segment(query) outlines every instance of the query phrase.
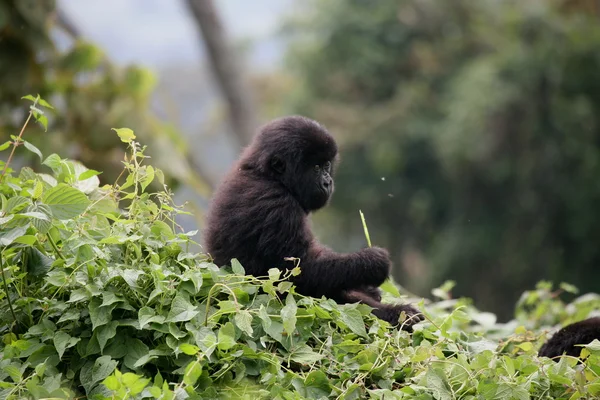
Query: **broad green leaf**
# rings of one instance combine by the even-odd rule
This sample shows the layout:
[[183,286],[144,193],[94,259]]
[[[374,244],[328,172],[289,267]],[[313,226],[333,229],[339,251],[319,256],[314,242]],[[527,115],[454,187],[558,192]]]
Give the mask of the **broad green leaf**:
[[128,337],[126,341],[126,346],[128,350],[126,355],[123,361],[125,366],[133,370],[137,362],[143,357],[147,357],[149,352],[148,346],[138,339],[134,338]]
[[92,324],[92,329],[94,330],[100,326],[107,324],[111,320],[111,316],[112,310],[115,305],[104,307],[101,306],[102,301],[98,298],[93,298],[89,304],[89,309],[90,317]]
[[174,299],[171,305],[171,309],[167,317],[166,322],[177,322],[188,321],[190,320],[199,313],[196,306],[192,305],[186,298],[179,294],[174,298]]
[[49,232],[52,227],[52,213],[51,209],[46,204],[37,203],[29,207],[29,210],[35,212],[43,214],[47,218],[35,218],[31,221],[33,225],[38,231],[39,233],[46,234]]
[[66,349],[74,346],[82,339],[78,338],[72,337],[67,333],[62,331],[59,331],[54,335],[53,342],[60,359],[62,357]]
[[150,379],[145,379],[138,375],[129,372],[122,375],[122,381],[127,389],[128,393],[129,393],[133,396],[139,395],[150,382]]
[[90,202],[83,192],[65,184],[60,184],[55,187],[48,190],[43,197],[43,201],[50,209],[54,217],[58,219],[65,220],[73,218],[80,215],[86,210],[90,203]]
[[19,237],[23,236],[27,230],[27,226],[20,226],[11,229],[5,230],[0,230],[0,245],[5,246],[10,245],[13,241]]
[[145,191],[146,187],[153,181],[155,176],[154,172],[154,168],[152,166],[148,166],[143,169],[143,177],[140,183],[141,185],[142,191]]
[[[284,329],[286,333],[291,334],[294,332],[296,325],[297,318],[296,317],[297,310],[297,306],[294,298],[292,294],[288,294],[286,298],[286,305],[282,309],[280,314],[282,319]],[[362,315],[361,318],[362,321]]]
[[50,109],[54,109],[54,107],[52,106],[45,100],[38,95],[38,104],[42,106]]
[[227,322],[219,329],[218,334],[218,348],[222,350],[227,350],[231,348],[236,345],[235,336],[235,327],[231,322]]
[[92,381],[95,383],[99,382],[103,380],[111,374],[115,369],[118,364],[117,360],[113,360],[108,356],[101,356],[96,360],[92,369]]
[[78,176],[78,180],[83,181],[87,179],[91,178],[100,174],[102,173],[95,170],[88,169],[83,172]]
[[182,343],[179,347],[182,352],[188,355],[193,355],[197,354],[200,350],[199,347],[188,343]]
[[249,311],[245,310],[241,310],[234,315],[234,321],[237,327],[251,337],[253,334],[253,329],[251,324],[253,319],[252,315]]
[[43,184],[41,180],[36,180],[36,181],[33,192],[32,193],[32,197],[33,199],[37,199],[40,198],[43,193]]
[[32,144],[30,142],[24,141],[23,140],[23,145],[30,151],[36,154],[40,158],[40,162],[43,158],[43,156],[40,150]]
[[351,331],[365,338],[367,335],[362,314],[355,308],[343,307],[345,308],[340,309],[340,318],[348,327]]
[[12,141],[8,140],[10,141],[7,141],[2,144],[0,144],[0,151],[3,151],[10,147],[12,143]]
[[62,159],[56,154],[52,154],[46,158],[42,163],[42,164],[46,165],[56,172],[60,170],[61,162],[62,164]]
[[14,196],[9,198],[6,204],[5,212],[8,213],[17,213],[30,203],[29,199],[23,196]]
[[438,368],[429,368],[426,373],[426,377],[427,387],[431,390],[433,394],[435,399],[444,400],[453,400],[454,398],[453,394],[448,382],[447,383],[447,378],[442,370]]
[[27,272],[33,277],[37,277],[46,275],[50,269],[54,261],[54,260],[43,253],[35,247],[29,247],[24,250],[28,255],[27,260]]
[[322,371],[316,370],[309,373],[306,377],[304,382],[307,394],[309,398],[317,398],[328,397],[330,393],[332,388],[326,374]]
[[231,260],[231,265],[233,273],[239,275],[245,275],[245,271],[243,267],[240,262],[236,259],[235,258]]
[[138,312],[138,320],[140,329],[144,329],[146,326],[152,322],[155,322],[161,324],[165,322],[165,318],[160,315],[156,315],[154,309],[150,307],[142,307]]
[[186,384],[191,386],[195,385],[202,373],[202,367],[198,360],[194,360],[187,365],[185,369],[183,380]]
[[120,389],[121,385],[118,379],[113,375],[112,375],[108,377],[102,382],[104,386],[105,386],[110,390],[115,391],[119,389]]
[[33,114],[36,120],[36,121],[40,123],[44,129],[44,131],[47,131],[48,124],[48,120],[46,116],[44,114],[34,111],[33,110]]
[[30,100],[32,102],[37,103],[38,99],[40,98],[38,94],[35,98],[33,95],[27,95],[20,98],[23,99]]
[[398,289],[391,279],[386,279],[383,283],[383,284],[379,286],[380,289],[387,293],[391,294],[393,297],[398,298],[401,296],[400,291],[399,293]]
[[112,128],[117,134],[121,140],[122,142],[129,143],[135,139],[136,137],[132,129],[126,128]]
[[301,345],[292,352],[291,351],[290,358],[294,361],[303,364],[312,364],[319,361],[324,358],[324,356],[312,350],[312,348],[305,344]]
[[107,342],[114,337],[115,337],[119,323],[116,321],[110,321],[109,323],[101,326],[95,331],[96,338],[100,347],[100,351],[102,352]]

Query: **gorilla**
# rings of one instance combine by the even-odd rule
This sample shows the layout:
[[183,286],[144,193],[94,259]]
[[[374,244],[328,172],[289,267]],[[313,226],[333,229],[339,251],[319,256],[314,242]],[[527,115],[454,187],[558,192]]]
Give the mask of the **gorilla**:
[[575,345],[583,345],[588,344],[595,339],[600,340],[600,317],[595,317],[568,325],[557,332],[539,349],[539,356],[553,358],[564,354],[575,357],[579,357],[583,347]]
[[229,264],[232,258],[238,258],[248,275],[265,276],[270,268],[278,268],[283,271],[293,268],[298,258],[301,271],[299,275],[291,278],[300,294],[315,297],[325,296],[340,303],[361,302],[372,306],[374,315],[394,325],[398,324],[401,311],[407,316],[402,328],[409,330],[413,324],[424,319],[419,311],[410,305],[381,304],[381,294],[378,288],[389,276],[391,265],[388,253],[384,248],[372,247],[345,254],[335,252],[317,241],[310,228],[309,215],[327,204],[334,190],[333,171],[337,156],[337,145],[330,133],[316,121],[300,116],[278,118],[263,126],[217,189],[208,210],[204,235],[204,247],[218,266]]

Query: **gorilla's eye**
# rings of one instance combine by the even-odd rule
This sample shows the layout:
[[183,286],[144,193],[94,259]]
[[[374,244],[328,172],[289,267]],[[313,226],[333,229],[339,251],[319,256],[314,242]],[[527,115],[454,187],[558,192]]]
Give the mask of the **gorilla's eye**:
[[328,171],[330,171],[331,167],[331,162],[329,161],[327,161],[324,166],[324,168]]
[[315,172],[319,172],[320,170],[320,165],[315,165],[314,168]]

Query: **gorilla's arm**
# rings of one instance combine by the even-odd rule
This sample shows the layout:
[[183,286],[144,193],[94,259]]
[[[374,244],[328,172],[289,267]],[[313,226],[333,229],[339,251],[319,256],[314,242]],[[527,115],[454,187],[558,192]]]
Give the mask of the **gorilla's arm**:
[[583,347],[575,345],[587,344],[591,342],[595,339],[600,339],[600,317],[595,317],[571,324],[561,329],[548,340],[539,350],[539,355],[551,358],[565,354],[570,356],[579,357]]
[[[271,267],[282,263],[285,258],[298,258],[302,273],[293,279],[300,293],[316,297],[325,296],[339,300],[341,291],[367,285],[379,286],[389,275],[390,263],[387,251],[376,247],[363,249],[352,253],[338,253],[318,243],[312,234],[305,214],[292,196],[271,197],[271,202],[259,212],[265,216],[257,220],[254,230],[261,233],[257,243],[256,253],[266,257],[261,265]],[[292,268],[296,264],[292,261],[286,261],[285,268]]]
[[390,263],[387,251],[376,247],[363,249],[352,253],[337,253],[314,241],[308,253],[300,263],[302,273],[296,283],[300,287],[318,297],[323,295],[339,300],[341,291],[345,289],[352,289],[367,285],[380,286],[389,275]]

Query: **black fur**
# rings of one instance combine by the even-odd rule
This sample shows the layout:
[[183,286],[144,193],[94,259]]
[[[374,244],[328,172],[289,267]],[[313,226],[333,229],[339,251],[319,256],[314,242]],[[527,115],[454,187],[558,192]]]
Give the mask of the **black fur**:
[[588,344],[595,339],[600,340],[600,317],[595,317],[571,324],[561,329],[548,340],[539,350],[539,355],[551,358],[565,354],[570,356],[579,357],[582,349],[582,347],[576,345],[583,345]]
[[374,308],[374,314],[395,325],[402,310],[410,317],[405,327],[422,320],[421,314],[410,305],[392,305],[380,303],[381,297],[377,287],[388,277],[391,265],[388,253],[385,249],[374,247],[347,254],[337,253],[319,243],[313,235],[309,225],[309,213],[325,206],[333,193],[334,185],[332,177],[334,164],[337,158],[337,146],[332,136],[318,123],[305,117],[293,116],[274,120],[263,127],[216,191],[207,216],[207,226],[204,236],[206,249],[218,266],[228,264],[232,258],[238,258],[248,274],[256,276],[265,276],[269,268],[292,269],[295,261],[285,261],[291,257],[300,259],[301,274],[293,279],[299,293],[315,297],[325,296],[340,302],[364,302]]

